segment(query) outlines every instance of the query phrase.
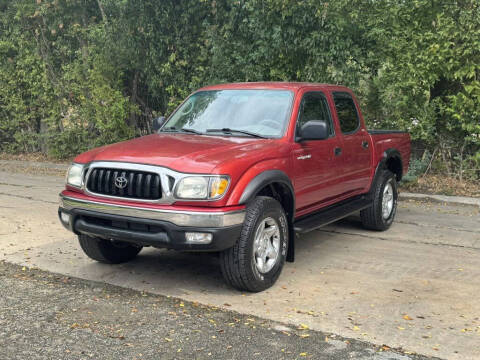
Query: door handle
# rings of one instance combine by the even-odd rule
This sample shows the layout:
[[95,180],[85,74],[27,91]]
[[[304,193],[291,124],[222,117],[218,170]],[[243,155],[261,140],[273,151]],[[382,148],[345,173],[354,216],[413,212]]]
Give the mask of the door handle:
[[336,157],[337,156],[341,155],[342,151],[343,150],[339,147],[337,147],[334,149],[334,153]]
[[362,143],[362,147],[365,149],[367,149],[369,145],[367,141],[363,141]]

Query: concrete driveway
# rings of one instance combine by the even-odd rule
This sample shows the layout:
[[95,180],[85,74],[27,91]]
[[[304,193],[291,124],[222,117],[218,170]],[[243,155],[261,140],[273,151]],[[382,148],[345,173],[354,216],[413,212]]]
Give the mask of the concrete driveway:
[[480,359],[480,217],[478,208],[404,202],[400,203],[396,222],[388,232],[373,232],[362,230],[358,218],[353,217],[298,238],[295,263],[287,264],[276,286],[260,294],[240,293],[226,286],[221,277],[217,256],[210,254],[181,253],[145,248],[132,263],[112,266],[96,263],[84,256],[74,235],[64,230],[57,220],[57,196],[63,185],[63,178],[56,176],[11,173],[0,170],[0,260],[63,274],[213,305],[264,318],[342,335],[422,354],[452,359]]

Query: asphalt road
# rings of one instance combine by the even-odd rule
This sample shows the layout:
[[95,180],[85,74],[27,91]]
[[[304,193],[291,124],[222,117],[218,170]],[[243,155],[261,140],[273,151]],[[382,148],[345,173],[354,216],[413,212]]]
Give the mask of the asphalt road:
[[276,322],[177,299],[49,273],[0,262],[0,288],[9,290],[0,295],[0,359],[7,359],[182,359],[329,359],[333,360],[354,359],[398,360],[425,359],[421,356],[401,354],[388,348],[307,329],[303,327],[288,327]]
[[57,176],[39,175],[5,172],[0,171],[0,260],[76,277],[215,306],[264,319],[282,322],[293,329],[303,324],[313,330],[405,350],[409,352],[452,359],[480,359],[480,218],[478,208],[450,206],[401,201],[396,222],[389,231],[380,233],[363,230],[355,217],[300,237],[297,242],[297,261],[286,266],[276,286],[260,294],[243,294],[227,287],[222,280],[216,256],[208,254],[181,253],[145,248],[133,262],[116,266],[95,263],[83,255],[74,236],[62,228],[57,219],[57,194],[61,190],[63,179]]

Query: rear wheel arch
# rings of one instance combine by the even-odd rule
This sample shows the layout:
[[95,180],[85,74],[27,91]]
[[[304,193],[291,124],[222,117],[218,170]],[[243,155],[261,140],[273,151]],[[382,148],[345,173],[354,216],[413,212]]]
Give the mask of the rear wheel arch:
[[388,148],[390,149],[385,150],[382,157],[381,164],[383,161],[383,168],[388,170],[395,174],[397,182],[401,180],[403,176],[403,166],[402,159],[401,155],[399,151],[393,148]]
[[383,152],[382,156],[376,167],[374,175],[370,186],[369,195],[371,196],[376,184],[379,180],[383,171],[388,170],[394,174],[397,182],[401,180],[403,176],[403,165],[401,155],[399,151],[393,148],[389,148]]

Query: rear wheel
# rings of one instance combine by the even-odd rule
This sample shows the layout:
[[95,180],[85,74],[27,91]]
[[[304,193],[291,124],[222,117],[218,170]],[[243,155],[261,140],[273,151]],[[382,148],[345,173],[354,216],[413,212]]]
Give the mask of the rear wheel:
[[395,175],[390,170],[383,170],[378,180],[375,184],[372,190],[373,202],[372,206],[360,212],[361,220],[364,227],[368,229],[381,231],[386,230],[390,227],[396,214],[398,193],[396,179]]
[[238,289],[254,292],[262,291],[272,286],[278,278],[284,265],[287,250],[288,238],[288,226],[284,210],[278,201],[269,197],[257,197],[248,206],[245,220],[240,237],[234,246],[224,251],[220,255],[221,268],[225,279],[229,284]]
[[136,246],[126,242],[113,240],[107,240],[93,237],[82,234],[79,237],[79,242],[84,253],[92,259],[100,262],[114,264],[126,262],[135,258],[142,248],[141,246]]

